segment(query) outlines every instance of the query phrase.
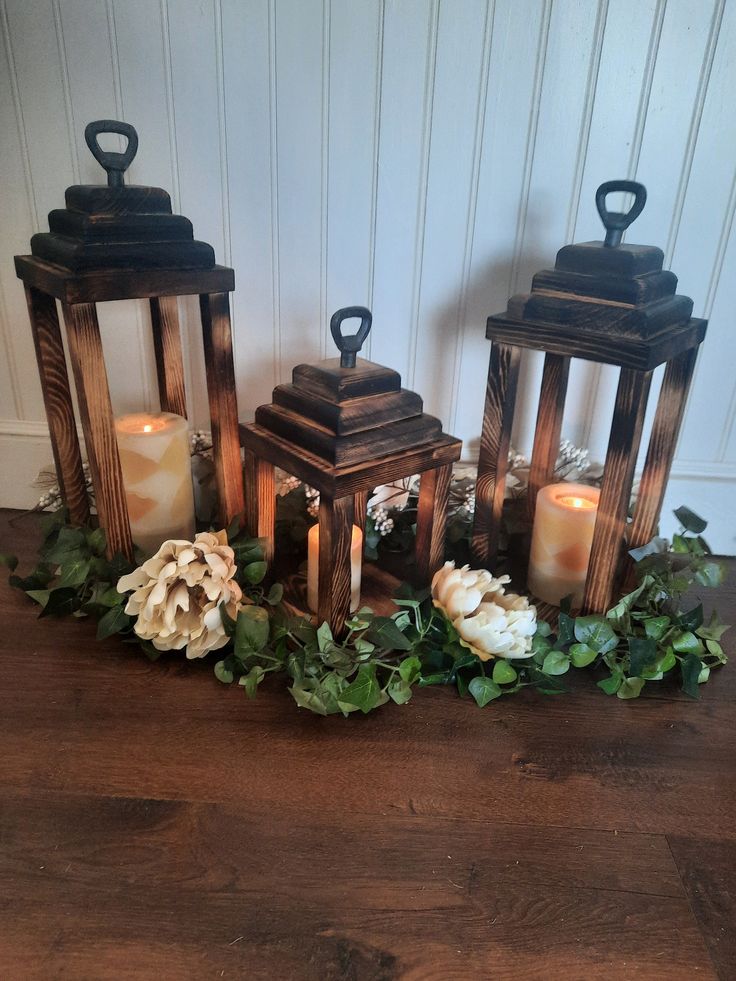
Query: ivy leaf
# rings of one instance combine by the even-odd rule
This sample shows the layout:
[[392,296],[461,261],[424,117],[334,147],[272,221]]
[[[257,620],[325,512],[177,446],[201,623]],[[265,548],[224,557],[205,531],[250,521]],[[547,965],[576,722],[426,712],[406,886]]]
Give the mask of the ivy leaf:
[[214,666],[214,674],[218,681],[224,684],[231,684],[234,679],[234,672],[228,668],[225,660],[219,660]]
[[727,663],[728,658],[725,654],[721,645],[718,641],[707,639],[705,642],[707,651],[711,656],[716,658],[719,663],[723,664]]
[[267,611],[257,606],[245,606],[238,613],[235,630],[235,652],[237,656],[247,656],[251,651],[260,652],[268,641],[269,633],[269,619]]
[[586,667],[590,664],[598,657],[598,653],[586,644],[576,643],[571,646],[569,652],[571,662],[577,668],[582,668]]
[[512,665],[505,659],[497,659],[494,664],[492,679],[495,683],[500,685],[505,684],[510,684],[516,681],[518,676],[516,671]]
[[553,650],[546,656],[542,665],[542,670],[544,674],[554,676],[564,674],[569,670],[570,664],[570,655],[558,650]]
[[704,664],[698,677],[698,684],[702,684],[708,681],[710,674],[711,668]]
[[267,563],[262,561],[257,561],[246,564],[242,568],[244,578],[253,586],[261,582],[265,576],[267,571]]
[[682,631],[675,635],[672,644],[674,650],[682,654],[697,655],[703,652],[703,645],[696,635],[690,631]]
[[376,677],[376,664],[361,664],[356,679],[341,693],[340,700],[358,708],[365,714],[378,705],[382,693]]
[[702,586],[710,588],[716,587],[723,583],[724,575],[724,571],[723,566],[718,562],[704,562],[698,569],[695,574],[696,581]]
[[616,694],[618,690],[623,682],[623,673],[620,671],[616,672],[612,672],[611,676],[598,682],[597,686],[603,690],[607,694],[611,695]]
[[690,653],[680,661],[680,665],[682,680],[682,690],[688,695],[693,698],[699,698],[698,687],[698,679],[702,671],[703,665],[699,657],[695,653]]
[[704,619],[702,602],[688,612],[679,614],[678,619],[679,625],[687,630],[694,631],[702,626]]
[[0,566],[8,568],[10,572],[14,572],[18,565],[18,559],[16,556],[9,553],[0,553]]
[[638,677],[626,677],[616,692],[617,697],[621,699],[631,699],[639,697],[641,691],[645,684],[645,679]]
[[660,616],[646,619],[643,623],[646,636],[655,641],[659,641],[664,635],[669,627],[671,622],[669,616]]
[[700,637],[716,641],[720,641],[723,634],[729,629],[728,625],[720,623],[716,610],[712,612],[711,618],[707,626],[701,626],[696,632]]
[[668,550],[668,544],[667,540],[661,537],[655,537],[649,542],[637,548],[629,550],[629,554],[637,564],[649,556],[665,554]]
[[[648,637],[641,637],[631,636],[627,639],[628,643],[630,659],[630,665],[629,669],[632,676],[637,678],[641,676],[642,672],[653,667],[657,659],[658,650],[656,641]],[[631,694],[624,697],[634,697]]]
[[397,704],[404,704],[410,700],[412,696],[412,690],[410,684],[400,677],[394,679],[389,683],[387,691],[390,698]]
[[577,641],[586,644],[598,653],[606,653],[616,648],[618,644],[618,638],[610,623],[604,617],[596,615],[575,618],[574,633]]
[[665,654],[660,659],[655,666],[658,671],[665,673],[675,667],[677,660],[672,647],[667,647]]
[[387,650],[411,650],[413,646],[411,642],[398,627],[393,619],[389,617],[375,617],[366,632],[366,638],[372,642],[378,647]]
[[401,661],[398,667],[399,674],[402,680],[408,684],[411,685],[419,679],[421,672],[421,661],[417,656],[413,655]]
[[265,670],[261,667],[255,664],[246,675],[241,676],[238,682],[240,686],[244,687],[247,697],[252,699],[256,697],[258,686],[265,676]]
[[87,536],[87,542],[88,546],[94,555],[100,557],[104,555],[107,547],[106,535],[103,528],[99,527],[91,531]]
[[48,600],[40,615],[42,617],[51,615],[58,616],[64,616],[73,613],[79,606],[79,600],[76,589],[72,587],[64,587],[51,590]]
[[332,632],[327,622],[323,622],[317,629],[317,639],[319,651],[323,653],[327,651],[328,648],[334,644],[334,640]]
[[26,595],[35,602],[39,604],[43,609],[47,605],[51,591],[47,589],[40,589],[38,590],[27,590]]
[[91,562],[89,558],[77,558],[62,565],[60,574],[57,585],[60,587],[69,586],[78,586],[85,582],[89,574]]
[[317,691],[307,689],[295,683],[289,690],[297,705],[320,715],[326,716],[328,713],[324,695]]
[[99,621],[97,628],[97,639],[102,640],[108,637],[125,630],[133,623],[133,618],[124,612],[124,608],[122,604],[110,608]]
[[557,642],[560,647],[565,646],[573,641],[575,637],[575,621],[567,612],[560,612],[558,619],[558,633]]
[[538,635],[541,637],[548,637],[551,635],[552,631],[551,625],[547,622],[543,620],[539,620],[537,623],[536,633],[535,636]]
[[708,523],[685,505],[675,509],[673,513],[685,530],[699,536],[704,531]]
[[275,606],[279,604],[283,598],[284,588],[281,583],[276,582],[272,584],[265,600],[269,605]]
[[218,607],[225,632],[228,637],[233,637],[236,630],[236,620],[231,617],[227,611],[225,601],[222,601]]
[[478,706],[482,708],[491,701],[501,696],[502,691],[498,684],[489,678],[484,676],[476,676],[468,683],[468,690],[475,700]]

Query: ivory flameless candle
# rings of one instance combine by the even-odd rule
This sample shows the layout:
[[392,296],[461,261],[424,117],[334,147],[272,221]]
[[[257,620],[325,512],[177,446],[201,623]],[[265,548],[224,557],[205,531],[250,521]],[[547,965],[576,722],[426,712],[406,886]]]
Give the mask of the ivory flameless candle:
[[566,596],[572,594],[572,608],[581,608],[600,494],[598,489],[582,484],[560,483],[543,487],[537,494],[528,576],[529,591],[540,600],[556,605]]
[[[319,548],[319,525],[315,524],[308,531],[308,585],[307,596],[309,608],[316,613],[318,609]],[[363,539],[363,531],[357,526],[353,524],[350,555],[351,561],[351,595],[350,612],[356,611],[360,603],[360,594],[362,563]]]
[[184,418],[170,412],[129,414],[115,419],[115,426],[133,543],[149,556],[156,552],[163,542],[170,539],[192,540],[195,533],[195,519],[188,426]]

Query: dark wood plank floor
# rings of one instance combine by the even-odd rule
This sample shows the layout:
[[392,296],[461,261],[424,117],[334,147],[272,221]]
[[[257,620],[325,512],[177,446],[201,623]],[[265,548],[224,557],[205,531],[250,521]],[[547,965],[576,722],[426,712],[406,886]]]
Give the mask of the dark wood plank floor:
[[[530,692],[478,710],[448,690],[423,690],[406,707],[389,707],[368,717],[321,719],[299,710],[276,683],[252,701],[217,684],[208,664],[186,664],[173,655],[153,664],[115,639],[97,645],[92,623],[39,620],[31,603],[3,583],[0,587],[0,977],[9,979],[48,978],[467,979],[736,978],[736,666],[715,674],[696,705],[668,686],[633,703],[604,697],[585,674],[576,677],[576,695],[545,699]],[[8,513],[0,514],[0,546],[32,559],[36,540],[33,520],[10,527]],[[723,618],[736,617],[736,592],[728,586],[716,595]]]

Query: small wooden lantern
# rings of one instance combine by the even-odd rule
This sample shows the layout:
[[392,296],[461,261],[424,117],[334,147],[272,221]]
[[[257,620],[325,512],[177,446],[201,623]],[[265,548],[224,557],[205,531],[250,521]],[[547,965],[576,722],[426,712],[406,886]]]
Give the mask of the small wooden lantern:
[[[364,528],[368,493],[379,484],[421,473],[416,542],[417,573],[427,582],[442,563],[448,496],[453,464],[460,456],[462,442],[442,432],[441,421],[424,413],[421,397],[402,388],[398,372],[356,357],[371,328],[372,315],[365,307],[351,307],[338,310],[331,319],[331,332],[342,357],[294,367],[292,384],[276,386],[271,404],[258,407],[254,424],[241,426],[241,440],[245,450],[246,516],[251,532],[267,541],[267,559],[273,555],[275,512],[274,465],[302,479],[320,492],[318,621],[327,621],[335,634],[341,633],[350,608],[351,578],[350,552],[353,523]],[[340,332],[343,320],[354,317],[362,319],[358,334],[346,337]]]
[[[622,231],[641,213],[647,197],[644,186],[632,181],[609,181],[598,187],[595,203],[606,230],[606,241],[564,246],[557,254],[555,269],[539,272],[533,277],[531,293],[512,297],[504,314],[488,317],[486,335],[492,342],[481,443],[472,546],[474,559],[492,569],[496,555],[521,351],[525,348],[546,352],[528,489],[532,519],[537,492],[551,481],[558,450],[571,356],[618,366],[621,370],[582,607],[589,612],[603,612],[609,607],[626,546],[632,548],[648,542],[655,534],[698,350],[708,323],[691,317],[693,300],[675,294],[677,277],[662,268],[664,253],[656,247],[621,244]],[[653,368],[664,362],[666,367],[632,523],[626,524],[635,468]],[[635,202],[628,213],[608,213],[604,202],[609,192],[633,193]]]
[[[56,303],[61,301],[100,524],[106,531],[109,553],[132,555],[132,542],[107,379],[95,304],[101,301],[135,298],[149,298],[161,410],[187,417],[183,365],[176,296],[199,293],[217,487],[223,523],[244,509],[228,293],[234,289],[234,270],[217,265],[210,245],[195,241],[190,220],[173,214],[169,194],[157,187],[124,186],[123,175],[137,152],[138,134],[130,124],[109,120],[91,122],[84,131],[88,146],[109,177],[107,185],[71,186],[65,193],[66,208],[49,213],[50,233],[35,234],[31,241],[32,255],[15,257],[17,275],[24,282],[54,457],[62,495],[74,523],[87,522],[89,513],[79,445]],[[119,133],[129,140],[123,153],[102,151],[97,138],[102,133]]]

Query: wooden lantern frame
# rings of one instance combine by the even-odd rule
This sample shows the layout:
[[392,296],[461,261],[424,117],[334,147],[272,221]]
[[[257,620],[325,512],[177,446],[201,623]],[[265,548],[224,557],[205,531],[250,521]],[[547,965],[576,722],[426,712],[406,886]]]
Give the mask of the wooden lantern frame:
[[[31,241],[32,255],[15,256],[16,273],[24,284],[42,391],[61,494],[73,524],[86,524],[90,516],[74,410],[56,302],[61,303],[99,522],[106,534],[108,556],[120,552],[132,560],[133,546],[96,303],[124,299],[149,299],[161,410],[187,418],[183,362],[177,296],[199,294],[215,472],[221,519],[224,524],[244,511],[244,501],[228,294],[234,289],[234,270],[215,264],[211,246],[194,240],[192,225],[185,217],[172,215],[170,197],[162,188],[124,185],[124,175],[139,149],[136,129],[125,121],[94,120],[85,127],[86,144],[107,175],[107,185],[78,185],[66,189],[66,209],[49,213],[50,232],[36,234]],[[102,149],[98,136],[113,133],[128,141],[123,152]]]
[[181,338],[176,296],[199,294],[217,491],[222,524],[244,511],[244,500],[228,294],[234,289],[234,270],[221,266],[199,269],[108,269],[76,273],[32,256],[16,256],[16,273],[24,283],[41,384],[60,490],[73,524],[86,524],[90,517],[78,436],[56,301],[61,302],[99,521],[106,532],[108,555],[120,552],[132,559],[133,547],[96,305],[104,300],[149,299],[161,410],[187,417]]
[[[617,256],[622,231],[640,213],[647,195],[641,184],[617,180],[600,186],[595,200],[607,231],[606,243],[589,243],[560,250],[557,269],[535,275],[531,294],[511,298],[507,312],[487,319],[486,337],[492,341],[481,439],[471,551],[476,562],[492,569],[496,562],[511,433],[522,349],[545,352],[528,488],[529,514],[533,523],[537,491],[554,480],[571,357],[617,366],[620,372],[583,601],[583,612],[603,613],[610,607],[626,549],[650,542],[656,531],[698,352],[708,324],[704,319],[691,318],[692,300],[674,294],[677,280],[670,272],[661,272],[662,251],[647,246],[622,246]],[[662,363],[666,365],[632,522],[626,522],[653,369]],[[635,205],[627,215],[607,213],[604,202],[606,193],[624,190],[636,195]],[[615,274],[617,266],[622,274],[620,284]]]
[[[276,387],[275,400],[283,387],[293,390],[289,401],[298,408],[286,416],[290,437],[278,432],[279,405],[260,406],[254,423],[240,426],[244,457],[247,526],[251,534],[265,540],[266,562],[273,559],[275,526],[275,466],[285,470],[319,491],[318,622],[328,622],[334,636],[341,636],[350,613],[352,524],[365,530],[368,494],[379,485],[417,474],[420,478],[416,541],[417,576],[426,583],[443,563],[448,500],[454,462],[460,459],[462,441],[442,432],[439,421],[422,413],[421,401],[415,394],[400,389],[397,372],[363,361],[356,363],[356,355],[371,326],[371,313],[363,307],[352,307],[337,311],[331,321],[332,334],[342,354],[341,359],[329,359],[318,365],[302,365],[294,368],[294,385]],[[321,426],[310,413],[317,407],[331,417],[350,405],[353,424],[350,436],[340,435],[339,423],[331,432],[323,415]],[[343,462],[331,464],[315,449],[318,444],[329,451],[352,442]],[[340,335],[340,323],[351,317],[362,317],[361,330],[350,338]],[[392,396],[411,408],[398,421],[392,406]],[[416,438],[407,435],[406,425],[416,428]],[[336,401],[325,399],[329,392],[335,395]],[[387,393],[385,383],[393,389]]]

